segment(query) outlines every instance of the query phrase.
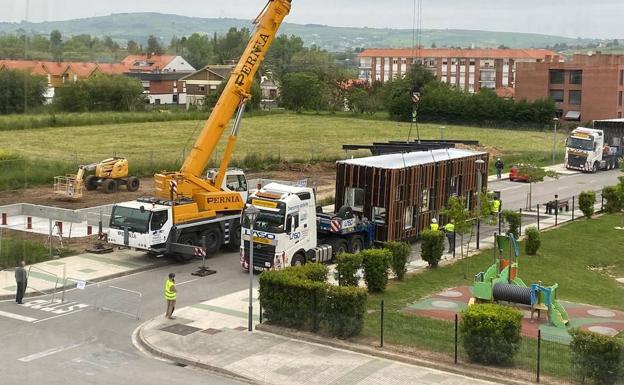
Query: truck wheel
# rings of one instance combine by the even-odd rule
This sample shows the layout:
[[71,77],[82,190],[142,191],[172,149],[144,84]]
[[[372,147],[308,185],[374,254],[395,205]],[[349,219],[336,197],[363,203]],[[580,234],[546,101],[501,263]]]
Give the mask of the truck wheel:
[[363,248],[363,240],[360,236],[356,236],[351,239],[351,241],[349,249],[350,252],[356,254],[360,252]]
[[107,194],[109,194],[113,193],[117,191],[117,183],[115,180],[111,179],[106,179],[102,184],[104,192]]
[[591,172],[594,173],[596,173],[598,170],[598,164],[599,163],[595,162],[592,167],[592,168]]
[[138,190],[140,185],[140,180],[136,177],[132,176],[134,177],[129,177],[127,181],[126,187],[128,192],[134,192]]
[[340,254],[347,253],[349,249],[348,245],[346,240],[342,239],[337,239],[332,243],[333,251],[333,256],[336,256]]
[[98,186],[97,183],[98,178],[94,175],[90,175],[86,177],[85,182],[85,186],[88,191],[91,191],[96,190]]
[[296,253],[291,260],[291,266],[300,266],[305,264],[305,257],[299,253]]
[[[206,250],[207,254],[212,254],[217,252],[223,243],[223,237],[221,231],[216,227],[211,227],[201,233],[201,237],[206,237]],[[202,241],[200,238],[200,245]]]

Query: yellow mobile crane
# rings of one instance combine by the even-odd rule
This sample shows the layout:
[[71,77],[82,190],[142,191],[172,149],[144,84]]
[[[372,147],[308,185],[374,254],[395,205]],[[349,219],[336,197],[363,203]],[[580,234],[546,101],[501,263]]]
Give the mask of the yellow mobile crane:
[[[240,217],[247,198],[247,183],[243,171],[228,169],[236,141],[240,122],[246,103],[249,99],[253,80],[281,24],[291,10],[291,0],[270,0],[255,21],[257,27],[204,127],[179,172],[164,172],[155,175],[155,198],[141,199],[115,205],[112,210],[108,235],[109,243],[188,258],[184,250],[194,250],[189,246],[200,245],[204,239],[206,251],[211,254],[225,245],[235,249],[240,246]],[[236,114],[218,171],[210,172],[208,178],[203,177],[204,171],[232,117]]]

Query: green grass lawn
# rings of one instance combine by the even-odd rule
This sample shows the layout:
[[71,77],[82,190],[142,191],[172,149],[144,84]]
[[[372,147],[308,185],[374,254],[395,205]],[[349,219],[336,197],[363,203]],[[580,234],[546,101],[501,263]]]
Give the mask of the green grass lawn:
[[[126,156],[135,164],[151,169],[162,167],[175,167],[189,150],[204,124],[203,120],[113,124],[87,126],[39,128],[10,131],[0,131],[0,149],[10,150],[30,159],[65,162],[73,165],[96,161],[115,154]],[[254,168],[254,161],[240,162],[245,158],[267,158],[294,161],[337,160],[348,155],[340,148],[344,144],[369,144],[375,141],[406,140],[411,127],[411,138],[416,138],[416,128],[409,124],[376,119],[363,119],[342,114],[328,115],[281,113],[268,115],[247,117],[243,120],[234,157],[243,167]],[[539,164],[550,163],[552,147],[552,133],[535,131],[510,130],[448,125],[443,133],[446,139],[467,139],[480,141],[486,150],[495,155],[501,154],[508,165],[520,160],[531,160]],[[420,124],[420,134],[422,139],[433,139],[440,138],[439,124]],[[564,135],[559,135],[559,159],[562,159]],[[219,158],[223,145],[215,157]],[[367,151],[355,155],[368,155]]]
[[[559,284],[559,299],[602,306],[618,310],[624,310],[624,285],[617,283],[614,278],[624,277],[624,260],[621,256],[621,251],[624,246],[624,232],[613,227],[622,225],[622,215],[606,215],[596,219],[588,220],[583,219],[542,233],[542,246],[537,256],[525,256],[522,243],[520,247],[522,252],[519,258],[519,276],[528,284],[540,280],[546,285]],[[471,285],[475,274],[492,264],[493,251],[489,250],[468,259],[467,279],[463,278],[463,262],[417,274],[402,282],[392,281],[383,295],[370,295],[368,302],[369,312],[366,316],[363,337],[378,340],[380,327],[379,306],[383,298],[385,305],[385,341],[391,344],[409,346],[441,353],[452,354],[454,347],[452,323],[403,314],[401,310],[410,304],[444,289],[461,285]],[[550,359],[542,361],[544,373],[566,377],[570,376],[569,353],[567,346],[547,342],[544,347]],[[530,370],[534,367],[535,340],[525,339],[517,360],[517,364]]]

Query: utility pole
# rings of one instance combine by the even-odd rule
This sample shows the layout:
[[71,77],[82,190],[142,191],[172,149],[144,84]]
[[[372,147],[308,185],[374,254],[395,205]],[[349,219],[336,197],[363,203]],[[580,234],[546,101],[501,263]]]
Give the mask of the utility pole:
[[552,164],[555,165],[556,157],[556,147],[557,135],[557,131],[559,119],[556,117],[554,118],[553,119],[554,124],[553,137],[553,143],[552,160]]

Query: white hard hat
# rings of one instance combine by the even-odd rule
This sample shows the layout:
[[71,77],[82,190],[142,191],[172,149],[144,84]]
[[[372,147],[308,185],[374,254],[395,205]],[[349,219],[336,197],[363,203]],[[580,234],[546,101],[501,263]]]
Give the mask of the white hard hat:
[[437,223],[437,222],[436,218],[433,218],[432,221],[432,223]]

